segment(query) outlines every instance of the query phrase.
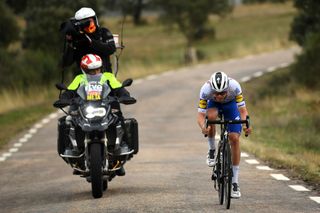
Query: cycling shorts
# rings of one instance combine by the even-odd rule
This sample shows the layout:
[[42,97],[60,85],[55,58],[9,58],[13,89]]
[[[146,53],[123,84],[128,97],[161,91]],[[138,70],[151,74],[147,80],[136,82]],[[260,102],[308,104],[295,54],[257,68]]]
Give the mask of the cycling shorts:
[[[227,103],[222,103],[214,102],[213,100],[209,100],[208,103],[207,109],[212,108],[217,108],[219,112],[220,111],[221,111],[223,115],[225,120],[240,120],[240,112],[239,112],[237,104],[235,100],[231,101]],[[241,134],[242,126],[241,124],[228,124],[227,129],[228,127],[228,132],[233,132]]]

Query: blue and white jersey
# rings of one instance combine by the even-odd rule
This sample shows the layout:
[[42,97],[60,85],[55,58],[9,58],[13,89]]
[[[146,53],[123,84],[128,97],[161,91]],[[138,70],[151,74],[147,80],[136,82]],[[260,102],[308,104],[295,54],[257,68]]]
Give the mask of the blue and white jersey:
[[[229,78],[229,85],[226,91],[228,93],[227,94],[224,100],[218,103],[223,103],[221,104],[227,103],[234,100],[236,101],[238,108],[243,107],[245,106],[245,102],[242,94],[242,90],[240,84],[235,80],[231,78]],[[211,86],[209,81],[207,81],[202,87],[200,91],[200,99],[198,107],[198,112],[202,112],[205,113],[207,109],[207,105],[209,100],[216,102],[215,98],[213,94],[216,92]]]

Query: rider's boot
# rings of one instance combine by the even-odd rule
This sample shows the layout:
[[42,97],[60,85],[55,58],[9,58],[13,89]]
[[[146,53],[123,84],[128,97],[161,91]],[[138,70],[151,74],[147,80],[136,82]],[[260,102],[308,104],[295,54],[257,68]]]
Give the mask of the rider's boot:
[[215,159],[214,161],[215,154],[215,150],[211,150],[211,148],[208,152],[207,158],[206,162],[209,167],[213,167],[215,164]]
[[121,166],[120,169],[116,170],[115,172],[117,176],[124,176],[125,174],[125,170],[123,166]]

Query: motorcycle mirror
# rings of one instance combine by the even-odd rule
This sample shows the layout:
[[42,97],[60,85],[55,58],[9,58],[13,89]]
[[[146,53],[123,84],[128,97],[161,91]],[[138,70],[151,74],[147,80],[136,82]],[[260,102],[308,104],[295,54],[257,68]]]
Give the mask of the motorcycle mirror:
[[56,83],[55,85],[58,90],[67,90],[67,87],[62,83]]
[[129,79],[124,80],[122,84],[123,87],[126,87],[131,86],[131,85],[133,81],[130,77]]

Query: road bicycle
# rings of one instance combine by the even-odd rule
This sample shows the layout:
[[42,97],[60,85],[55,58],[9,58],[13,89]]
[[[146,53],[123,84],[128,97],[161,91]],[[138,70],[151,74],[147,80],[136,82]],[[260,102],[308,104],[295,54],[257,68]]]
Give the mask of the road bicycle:
[[229,142],[228,133],[228,124],[232,125],[233,124],[244,124],[245,122],[247,128],[249,128],[250,121],[248,115],[245,120],[225,120],[222,113],[219,111],[219,120],[209,120],[206,116],[205,124],[207,126],[211,124],[220,124],[220,139],[216,153],[215,158],[215,165],[213,168],[211,179],[212,179],[214,183],[214,187],[218,192],[219,202],[222,206],[224,202],[226,207],[229,210],[231,201],[231,192],[233,172],[232,172],[231,149]]

